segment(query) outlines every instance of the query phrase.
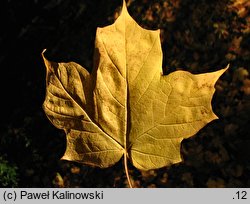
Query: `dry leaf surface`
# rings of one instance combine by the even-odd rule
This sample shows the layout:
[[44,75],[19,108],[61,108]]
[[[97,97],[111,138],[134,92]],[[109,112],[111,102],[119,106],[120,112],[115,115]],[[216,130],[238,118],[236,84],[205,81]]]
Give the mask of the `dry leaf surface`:
[[47,87],[46,96],[43,107],[50,121],[59,129],[64,129],[67,135],[67,150],[62,158],[104,168],[115,164],[124,156],[126,165],[127,157],[137,169],[147,170],[158,168],[181,161],[180,146],[182,140],[192,136],[208,123],[218,117],[212,111],[211,101],[214,91],[214,86],[219,77],[225,72],[227,68],[214,72],[195,75],[185,71],[176,71],[166,76],[162,75],[162,53],[159,35],[159,31],[144,30],[130,16],[124,3],[121,15],[112,25],[97,29],[95,48],[95,66],[91,74],[85,69],[74,62],[64,63],[49,62],[43,55],[47,71]]

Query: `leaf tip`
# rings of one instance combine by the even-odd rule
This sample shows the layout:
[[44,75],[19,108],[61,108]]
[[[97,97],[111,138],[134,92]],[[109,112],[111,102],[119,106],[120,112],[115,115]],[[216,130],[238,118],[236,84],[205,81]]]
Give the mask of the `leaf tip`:
[[230,67],[230,63],[228,63],[226,67],[223,69],[222,68],[223,72],[222,74],[227,71]]
[[211,121],[219,119],[219,117],[214,113],[213,112],[213,116],[211,120]]
[[229,63],[226,67],[211,73],[210,79],[213,85],[214,84],[215,84],[220,77],[229,69],[230,64]]
[[41,54],[44,61],[45,65],[47,65],[48,61],[45,56],[44,53],[45,53],[47,49],[43,49],[42,53]]
[[66,160],[70,161],[71,160],[70,157],[66,156],[68,155],[64,155],[59,159],[62,160]]
[[43,56],[46,51],[46,49],[47,48],[43,49],[42,54]]
[[219,69],[220,75],[220,76],[226,72],[229,68],[230,66],[230,64],[226,64],[228,65],[224,68],[220,70]]
[[45,56],[44,55],[45,51],[46,53],[46,48],[45,50],[44,48],[41,54],[43,59],[46,60]]
[[56,68],[58,63],[53,62],[48,60],[45,56],[44,54],[47,50],[48,49],[44,49],[41,54],[47,71],[47,73],[50,71],[54,72],[55,68]]
[[125,12],[128,13],[127,9],[127,5],[125,0],[123,0],[123,3],[121,13]]

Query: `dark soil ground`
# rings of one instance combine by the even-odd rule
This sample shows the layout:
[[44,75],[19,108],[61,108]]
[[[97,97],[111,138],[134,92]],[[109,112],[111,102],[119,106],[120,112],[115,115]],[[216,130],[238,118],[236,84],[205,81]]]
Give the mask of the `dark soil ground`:
[[[41,56],[42,49],[47,48],[46,57],[54,61],[76,61],[91,72],[96,27],[111,24],[118,15],[122,0],[50,0],[46,1],[38,0],[23,1],[13,0],[2,0],[0,8],[0,22],[1,26],[0,37],[1,102],[0,145],[0,187],[128,187],[122,161],[110,168],[104,169],[94,168],[73,162],[59,160],[65,151],[66,140],[64,132],[55,128],[48,120],[42,109],[42,105],[45,95],[45,69]],[[162,50],[164,55],[163,66],[163,72],[167,74],[178,69],[182,69],[195,73],[200,73],[217,70],[224,67],[230,62],[230,68],[220,79],[216,85],[216,90],[212,103],[214,111],[220,119],[210,123],[195,136],[183,141],[181,150],[184,162],[172,166],[146,172],[140,171],[129,165],[129,171],[135,187],[250,187],[250,135],[249,131],[250,119],[250,4],[248,0],[132,0],[127,2],[130,14],[142,27],[150,29],[161,29]]]

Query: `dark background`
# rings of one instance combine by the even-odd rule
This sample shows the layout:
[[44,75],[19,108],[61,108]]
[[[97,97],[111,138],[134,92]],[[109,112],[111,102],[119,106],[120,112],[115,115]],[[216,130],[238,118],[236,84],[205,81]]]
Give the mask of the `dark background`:
[[[96,27],[112,24],[119,13],[122,0],[50,0],[46,1],[38,0],[3,0],[0,7],[0,30],[1,110],[0,137],[0,187],[128,187],[122,161],[110,168],[105,169],[93,168],[76,163],[60,160],[65,150],[66,141],[64,132],[55,128],[46,117],[42,109],[42,105],[45,95],[45,69],[41,56],[42,50],[46,48],[46,57],[51,61],[76,61],[91,72]],[[195,73],[200,73],[218,70],[230,63],[230,68],[219,80],[216,85],[216,91],[212,103],[214,111],[220,119],[210,123],[195,136],[183,141],[181,150],[183,158],[183,162],[169,167],[145,172],[140,171],[129,165],[130,173],[135,187],[250,187],[250,136],[249,132],[250,94],[249,68],[250,62],[250,2],[246,0],[135,0],[127,1],[130,14],[142,27],[150,29],[161,29],[161,39],[164,58],[163,63],[163,72],[167,74],[178,69],[182,69]]]

